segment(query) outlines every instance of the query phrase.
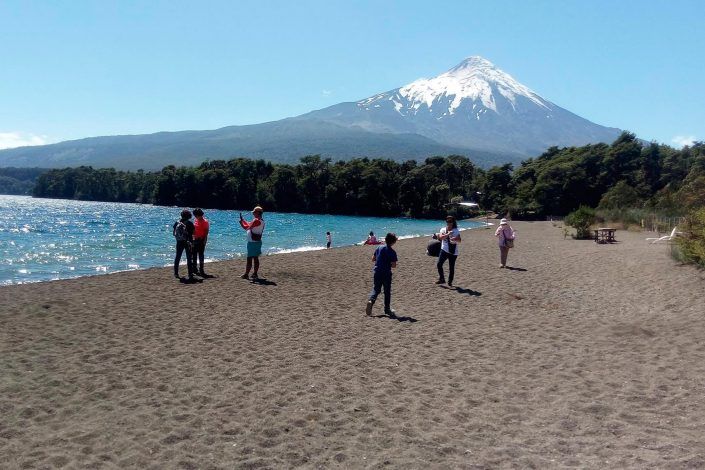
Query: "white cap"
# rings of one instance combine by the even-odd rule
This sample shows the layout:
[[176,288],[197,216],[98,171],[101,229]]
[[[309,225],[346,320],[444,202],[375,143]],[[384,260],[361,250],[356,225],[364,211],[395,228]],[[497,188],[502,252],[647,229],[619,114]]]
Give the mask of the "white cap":
[[502,218],[500,222],[500,225],[504,225],[508,224],[508,220],[506,218]]

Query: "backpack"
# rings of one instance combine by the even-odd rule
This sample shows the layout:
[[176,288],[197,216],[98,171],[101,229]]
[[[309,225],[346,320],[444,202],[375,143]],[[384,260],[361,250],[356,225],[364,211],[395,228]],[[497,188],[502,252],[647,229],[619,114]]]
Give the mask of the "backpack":
[[439,256],[441,248],[442,242],[439,240],[434,240],[436,239],[432,240],[428,243],[426,252],[428,256],[437,257]]
[[181,220],[176,222],[174,230],[174,236],[177,241],[190,241],[190,236],[188,230],[188,228],[185,223]]

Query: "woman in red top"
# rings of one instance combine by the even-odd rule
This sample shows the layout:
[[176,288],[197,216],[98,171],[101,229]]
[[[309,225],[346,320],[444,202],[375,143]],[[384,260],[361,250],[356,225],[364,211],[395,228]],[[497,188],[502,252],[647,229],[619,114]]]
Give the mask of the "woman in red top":
[[208,220],[204,218],[204,212],[199,208],[195,208],[192,214],[196,217],[194,222],[193,247],[192,252],[193,260],[194,271],[197,266],[199,267],[197,274],[202,277],[209,277],[204,271],[204,254],[209,231],[209,224]]

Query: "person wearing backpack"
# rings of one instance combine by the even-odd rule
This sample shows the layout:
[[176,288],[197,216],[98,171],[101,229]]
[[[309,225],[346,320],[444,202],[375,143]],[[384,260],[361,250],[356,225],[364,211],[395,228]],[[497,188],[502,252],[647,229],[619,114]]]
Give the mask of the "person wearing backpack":
[[176,242],[176,254],[174,262],[174,275],[177,279],[181,279],[179,275],[179,265],[183,252],[186,251],[186,256],[189,281],[195,281],[194,274],[194,269],[192,256],[192,248],[193,236],[195,229],[193,222],[190,220],[193,214],[187,209],[181,210],[181,219],[175,222],[173,226],[173,232]]

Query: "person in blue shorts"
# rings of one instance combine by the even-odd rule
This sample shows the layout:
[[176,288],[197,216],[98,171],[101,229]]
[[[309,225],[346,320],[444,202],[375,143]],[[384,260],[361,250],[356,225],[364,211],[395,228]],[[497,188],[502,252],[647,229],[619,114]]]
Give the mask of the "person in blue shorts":
[[397,255],[395,251],[392,247],[397,241],[397,236],[393,233],[388,233],[385,238],[385,245],[380,246],[376,249],[372,259],[375,263],[373,270],[373,287],[368,300],[366,308],[366,313],[369,317],[372,313],[372,309],[375,302],[382,289],[384,289],[384,313],[391,317],[395,317],[395,311],[390,307],[391,297],[392,270],[397,264]]

